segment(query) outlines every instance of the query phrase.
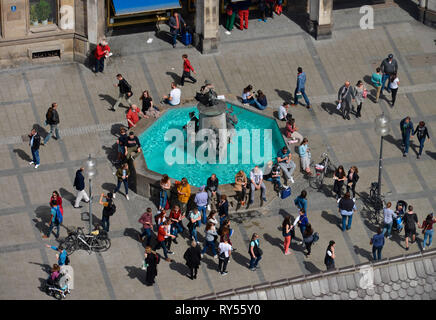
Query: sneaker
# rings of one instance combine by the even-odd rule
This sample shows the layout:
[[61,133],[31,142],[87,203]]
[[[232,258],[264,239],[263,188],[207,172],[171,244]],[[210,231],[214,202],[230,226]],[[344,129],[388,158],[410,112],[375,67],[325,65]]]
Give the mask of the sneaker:
[[425,247],[424,246],[422,250],[425,251]]
[[231,35],[231,32],[229,31],[225,31],[225,34],[230,35]]
[[113,198],[114,200],[116,198],[116,194],[114,192],[112,196]]
[[30,164],[28,165],[33,165],[35,163],[32,161],[28,163]]
[[175,253],[171,251],[166,252],[171,255],[173,255]]
[[126,199],[129,200],[130,200],[128,195],[126,193]]
[[220,273],[222,274],[220,275],[224,276],[228,274],[228,271],[225,271]]
[[285,253],[285,255],[290,255],[291,253],[292,252],[289,252]]
[[307,105],[306,108],[309,109],[312,107],[309,105]]
[[207,206],[207,210],[210,211],[211,211],[211,207],[209,203]]
[[408,155],[405,153],[404,152],[403,157],[406,157]]
[[293,185],[294,181],[293,177],[290,177],[289,179]]
[[420,159],[420,155],[419,156],[418,154],[417,159]]
[[409,247],[404,248],[406,249],[407,252],[409,249]]
[[41,165],[40,164],[36,164],[34,168],[36,169],[37,168]]
[[266,202],[267,202],[267,199],[266,198],[262,198],[263,201]]
[[144,266],[141,267],[142,270],[146,270],[146,267]]
[[303,244],[303,241],[299,241],[298,244],[301,245]]
[[252,267],[254,268],[250,268],[250,271],[256,271],[257,270],[256,267]]
[[392,237],[392,235],[387,236],[388,239],[391,239]]

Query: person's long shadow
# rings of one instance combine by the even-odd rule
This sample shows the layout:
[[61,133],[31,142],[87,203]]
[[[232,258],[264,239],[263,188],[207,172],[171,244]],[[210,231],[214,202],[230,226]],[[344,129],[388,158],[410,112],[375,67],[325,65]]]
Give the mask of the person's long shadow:
[[311,273],[313,274],[318,273],[319,273],[323,270],[321,270],[317,267],[311,262],[307,261],[303,261],[304,266],[306,270],[307,270]]
[[184,276],[188,274],[189,272],[189,268],[185,265],[179,262],[176,262],[174,261],[169,264],[170,269],[176,271],[180,274]]
[[400,139],[396,139],[390,134],[386,135],[383,139],[389,143],[393,144],[395,146],[401,151],[403,151],[402,144],[402,140]]
[[[218,263],[213,260],[208,258],[204,256],[200,261],[206,265],[208,269],[215,270],[219,269],[218,268]],[[234,255],[232,252],[232,256]]]
[[133,228],[125,228],[123,235],[129,237],[134,240],[141,243],[143,242],[139,240],[139,238],[141,234],[139,231]]
[[359,247],[360,246],[354,245],[353,247],[356,254],[361,256],[365,258],[369,261],[371,261],[373,257],[372,258],[372,254],[369,251]]
[[[250,259],[243,255],[238,252],[232,252],[231,256],[234,261],[240,265],[248,268],[250,260]],[[248,256],[248,253],[247,254]]]
[[436,160],[436,152],[426,151],[425,153],[430,157],[435,160]]
[[172,72],[169,71],[165,73],[170,76],[171,76],[171,77],[176,84],[181,84],[181,77],[177,74],[173,72]]
[[59,190],[59,192],[62,198],[67,200],[68,201],[69,201],[72,205],[76,198],[76,196],[75,195],[64,188],[61,187]]
[[117,151],[118,146],[115,142],[113,145],[109,147],[103,145],[102,148],[105,152],[108,160],[112,163],[114,163],[117,158],[118,154],[118,149]]
[[263,234],[264,239],[272,245],[278,247],[280,249],[282,249],[282,246],[283,240],[279,238],[275,238],[266,233]]
[[156,38],[160,39],[161,40],[170,44],[172,44],[172,36],[170,32],[162,30],[157,30],[155,34]]
[[336,215],[334,214],[330,214],[326,211],[322,211],[321,216],[331,224],[333,224],[335,225],[342,231],[341,225],[342,221],[342,219]]
[[293,97],[291,93],[287,91],[278,89],[275,89],[275,90],[277,94],[282,100],[287,102],[290,103],[293,101]]
[[13,149],[13,152],[17,154],[18,157],[27,162],[29,162],[33,160],[29,155],[29,154],[24,151],[21,149]]
[[370,75],[366,75],[363,77],[363,80],[366,84],[371,85],[372,85],[371,77],[372,78]]
[[134,279],[138,279],[142,284],[146,285],[146,270],[141,270],[143,269],[133,266],[125,266],[125,268],[128,273],[129,278]]
[[113,183],[103,183],[101,186],[101,188],[109,192],[113,192],[114,188],[115,190],[116,185]]
[[47,264],[42,264],[37,262],[33,262],[29,261],[29,264],[33,264],[38,265],[42,268],[40,269],[45,272],[49,275],[50,275],[51,270],[51,266]]
[[109,95],[105,94],[99,94],[100,100],[105,100],[109,105],[111,109],[112,107],[116,102],[118,100]]
[[340,110],[337,110],[337,105],[336,105],[333,103],[322,102],[321,104],[321,108],[327,112],[331,115],[335,114],[340,115],[342,116],[342,112],[341,114]]
[[39,206],[35,211],[36,218],[32,219],[32,220],[35,224],[35,226],[40,232],[45,234],[48,230],[48,226],[50,219],[50,212],[51,208],[47,206],[43,205],[44,206]]

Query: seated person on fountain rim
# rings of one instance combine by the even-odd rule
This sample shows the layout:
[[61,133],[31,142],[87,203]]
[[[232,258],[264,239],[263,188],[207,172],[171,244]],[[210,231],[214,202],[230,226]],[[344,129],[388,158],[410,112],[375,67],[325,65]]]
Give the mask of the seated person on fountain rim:
[[276,164],[273,165],[271,170],[269,174],[264,175],[263,178],[266,181],[270,181],[272,182],[274,186],[274,190],[281,190],[283,187],[280,181],[281,171],[281,169],[277,162]]
[[266,97],[261,90],[258,90],[257,93],[257,99],[256,99],[250,103],[251,105],[256,107],[261,110],[264,110],[267,106],[267,99]]
[[127,159],[131,159],[134,160],[134,155],[133,157],[132,153],[135,152],[135,156],[139,153],[141,152],[141,146],[139,140],[137,136],[135,136],[133,131],[131,131],[128,136],[126,145],[125,150],[125,154]]

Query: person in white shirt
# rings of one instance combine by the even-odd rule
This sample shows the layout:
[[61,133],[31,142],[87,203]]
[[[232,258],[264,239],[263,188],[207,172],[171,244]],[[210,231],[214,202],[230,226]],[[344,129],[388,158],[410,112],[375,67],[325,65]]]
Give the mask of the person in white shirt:
[[255,166],[253,170],[251,170],[250,175],[251,187],[251,191],[250,200],[249,204],[252,204],[254,201],[254,194],[255,190],[257,190],[261,189],[261,196],[264,202],[267,202],[265,193],[266,189],[263,180],[263,173],[261,169],[260,170],[258,166]]
[[286,117],[288,113],[289,103],[287,102],[283,102],[283,104],[279,107],[278,116],[281,121],[286,121],[287,119]]
[[227,239],[223,239],[223,242],[220,243],[218,247],[219,257],[219,265],[218,270],[222,276],[227,274],[226,268],[231,255],[232,250],[232,246],[228,243]]
[[163,102],[169,104],[173,106],[179,105],[181,100],[181,91],[178,87],[177,89],[177,84],[174,82],[172,82],[171,85],[171,90],[168,96],[163,96]]
[[399,85],[400,84],[399,79],[397,76],[397,73],[393,73],[390,78],[389,87],[391,91],[392,99],[392,107],[394,106]]

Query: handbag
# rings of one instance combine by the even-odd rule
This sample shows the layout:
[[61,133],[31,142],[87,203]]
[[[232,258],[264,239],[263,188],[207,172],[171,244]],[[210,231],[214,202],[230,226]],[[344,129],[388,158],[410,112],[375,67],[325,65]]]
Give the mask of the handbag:
[[282,200],[283,199],[284,199],[290,196],[291,194],[291,187],[287,187],[287,188],[282,190],[280,194]]
[[367,98],[368,91],[365,89],[364,88],[362,95],[363,98]]
[[296,98],[299,99],[301,99],[303,97],[301,92],[297,92],[296,94]]

